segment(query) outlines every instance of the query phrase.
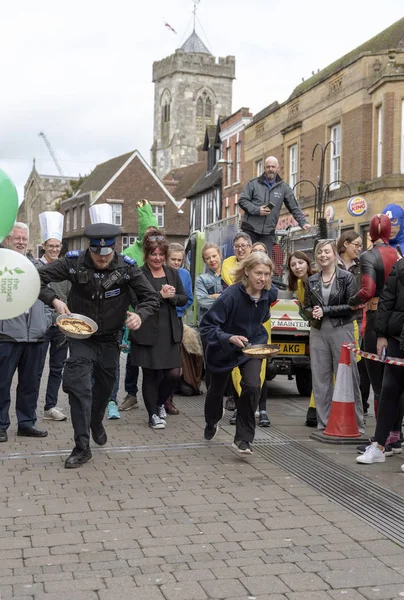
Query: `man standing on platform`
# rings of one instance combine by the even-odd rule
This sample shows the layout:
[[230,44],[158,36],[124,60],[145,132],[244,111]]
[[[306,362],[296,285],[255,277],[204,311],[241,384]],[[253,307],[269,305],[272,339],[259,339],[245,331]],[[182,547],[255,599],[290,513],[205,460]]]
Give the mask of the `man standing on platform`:
[[268,256],[272,257],[272,249],[276,240],[275,230],[283,203],[296,220],[302,229],[307,230],[309,227],[291,188],[279,175],[279,164],[276,157],[270,156],[265,161],[264,173],[248,182],[240,196],[239,206],[245,212],[240,229],[249,235],[253,243],[262,242],[267,246]]

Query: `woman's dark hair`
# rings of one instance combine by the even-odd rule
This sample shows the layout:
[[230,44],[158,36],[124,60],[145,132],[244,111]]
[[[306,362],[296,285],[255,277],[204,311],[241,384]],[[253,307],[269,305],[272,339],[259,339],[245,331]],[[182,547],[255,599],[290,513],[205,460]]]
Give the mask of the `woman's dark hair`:
[[307,264],[308,267],[307,272],[305,279],[311,276],[313,272],[310,259],[307,254],[301,251],[295,251],[289,256],[287,264],[288,274],[288,289],[291,291],[296,291],[298,279],[293,273],[290,266],[291,261],[294,257],[300,260],[304,260]]
[[155,232],[151,232],[147,234],[142,241],[144,260],[145,263],[147,259],[154,250],[158,248],[164,253],[165,259],[167,259],[168,251],[168,245],[167,241],[163,235],[157,230]]
[[143,254],[145,250],[145,246],[147,239],[151,236],[160,236],[162,235],[158,228],[152,226],[148,228],[147,228],[145,232],[144,236],[142,240],[142,244]]
[[361,239],[361,236],[354,230],[349,230],[342,233],[337,242],[337,249],[338,255],[339,255],[343,254],[346,250],[345,246],[345,242],[351,243],[357,239]]

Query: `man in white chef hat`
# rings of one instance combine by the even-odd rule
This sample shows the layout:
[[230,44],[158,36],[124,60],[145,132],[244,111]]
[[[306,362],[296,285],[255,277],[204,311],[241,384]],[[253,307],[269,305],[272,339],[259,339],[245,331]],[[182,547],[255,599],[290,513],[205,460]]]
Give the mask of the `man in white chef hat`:
[[[62,379],[63,368],[67,357],[68,349],[64,335],[55,323],[57,313],[55,312],[52,326],[48,329],[43,346],[43,354],[40,367],[40,377],[42,375],[49,347],[49,373],[45,399],[44,420],[63,421],[67,419],[66,415],[57,407],[58,395]],[[62,247],[62,239],[64,218],[62,214],[56,211],[46,211],[39,215],[44,254],[40,260],[44,264],[48,264],[58,260]],[[71,286],[69,281],[52,282],[52,286],[60,298],[66,303]]]

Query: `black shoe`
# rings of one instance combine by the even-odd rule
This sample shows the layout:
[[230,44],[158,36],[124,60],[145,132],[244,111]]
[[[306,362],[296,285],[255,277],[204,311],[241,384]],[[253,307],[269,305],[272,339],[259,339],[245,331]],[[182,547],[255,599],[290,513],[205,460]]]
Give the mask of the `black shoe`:
[[92,457],[92,453],[89,447],[84,450],[80,450],[75,447],[69,457],[65,461],[65,468],[79,468],[83,464],[90,460]]
[[39,438],[47,437],[48,435],[48,431],[38,429],[35,425],[30,427],[18,427],[17,432],[17,436],[36,437],[41,437]]
[[263,427],[269,427],[270,425],[270,421],[266,412],[262,412],[260,411],[258,423],[258,426]]
[[225,403],[225,409],[229,411],[234,411],[236,407],[234,398],[232,397],[228,397]]
[[234,440],[233,444],[232,442],[232,447],[236,448],[239,453],[244,454],[252,454],[253,450],[248,442],[241,440]]
[[234,425],[236,424],[237,416],[237,409],[235,409],[232,416],[230,417],[229,422],[230,425]]
[[0,431],[0,442],[7,442],[8,440],[8,438],[7,431],[2,429]]
[[212,425],[206,424],[204,432],[204,436],[205,440],[210,441],[216,436],[218,429],[218,425]]
[[92,437],[94,441],[97,445],[104,446],[107,442],[107,434],[104,427],[102,423],[95,425],[91,425],[91,429]]

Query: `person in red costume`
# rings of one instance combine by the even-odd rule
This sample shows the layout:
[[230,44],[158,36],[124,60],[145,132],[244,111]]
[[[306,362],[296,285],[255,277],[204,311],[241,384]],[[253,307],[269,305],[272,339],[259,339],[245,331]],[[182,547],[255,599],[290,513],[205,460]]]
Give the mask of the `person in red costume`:
[[[391,229],[390,219],[385,214],[377,214],[371,220],[369,234],[374,247],[360,254],[361,286],[357,294],[348,301],[351,306],[366,305],[366,324],[364,336],[364,351],[373,353],[377,353],[377,340],[375,328],[376,317],[379,299],[381,292],[394,264],[398,258],[397,251],[389,245]],[[375,414],[377,418],[379,400],[382,384],[384,367],[383,363],[366,360],[367,369],[374,393],[374,402]]]

